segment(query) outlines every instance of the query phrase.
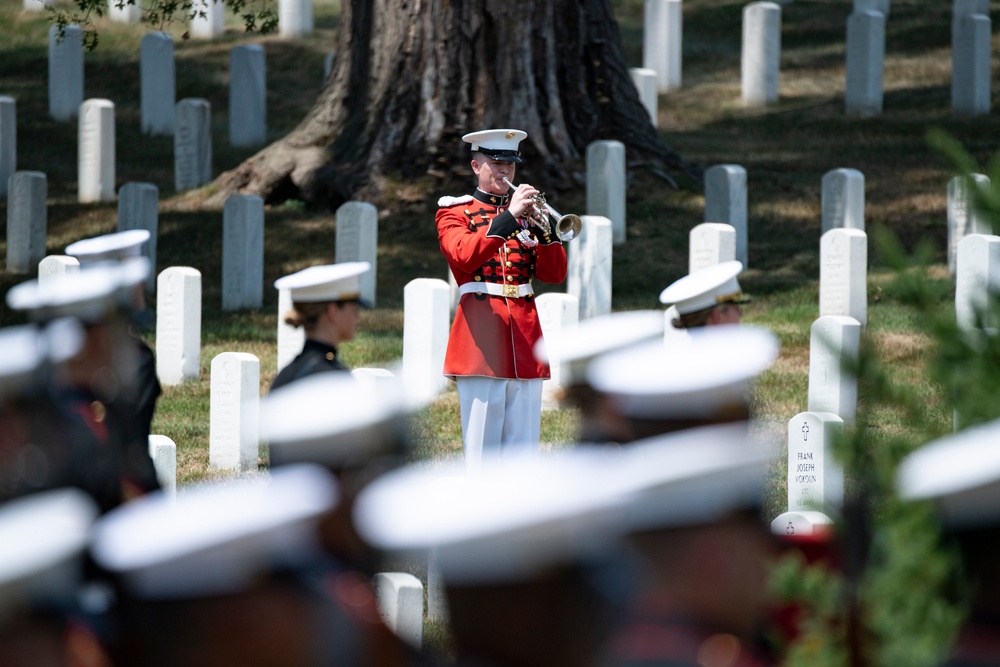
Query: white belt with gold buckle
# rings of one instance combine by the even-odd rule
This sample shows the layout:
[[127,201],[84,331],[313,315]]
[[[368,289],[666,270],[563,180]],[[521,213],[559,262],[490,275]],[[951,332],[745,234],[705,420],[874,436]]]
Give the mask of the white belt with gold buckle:
[[470,282],[459,285],[459,291],[460,295],[472,293],[484,293],[507,298],[519,298],[533,295],[533,289],[531,283],[517,285],[511,284],[487,283],[479,282]]

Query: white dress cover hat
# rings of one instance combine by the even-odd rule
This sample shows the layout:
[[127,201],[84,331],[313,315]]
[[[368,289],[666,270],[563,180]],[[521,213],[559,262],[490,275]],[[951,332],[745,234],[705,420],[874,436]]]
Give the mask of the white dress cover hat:
[[371,269],[371,263],[364,261],[313,266],[277,279],[273,286],[279,290],[289,290],[292,302],[311,302],[315,303],[337,301],[360,300],[361,294],[360,276]]
[[470,144],[472,152],[479,152],[495,160],[516,163],[521,163],[519,143],[527,137],[527,133],[521,130],[511,129],[489,129],[466,134],[462,137],[464,141]]
[[659,298],[662,304],[675,306],[679,314],[683,315],[695,312],[724,303],[744,303],[750,301],[742,292],[736,276],[743,271],[743,265],[738,261],[728,261],[701,269],[676,281],[662,291]]

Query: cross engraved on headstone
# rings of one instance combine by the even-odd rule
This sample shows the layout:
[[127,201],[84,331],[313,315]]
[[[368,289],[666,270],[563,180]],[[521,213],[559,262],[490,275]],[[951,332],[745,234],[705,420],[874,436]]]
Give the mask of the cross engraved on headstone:
[[802,429],[803,437],[803,442],[808,441],[809,426],[808,423],[803,423]]

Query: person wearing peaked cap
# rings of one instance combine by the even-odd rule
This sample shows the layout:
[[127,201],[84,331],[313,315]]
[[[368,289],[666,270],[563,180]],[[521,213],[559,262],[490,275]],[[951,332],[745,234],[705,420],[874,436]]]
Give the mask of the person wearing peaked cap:
[[73,484],[91,493],[103,511],[159,486],[148,450],[148,443],[136,426],[134,403],[128,393],[135,381],[137,348],[128,329],[134,289],[148,274],[148,263],[143,257],[123,263],[109,263],[41,284],[36,280],[20,284],[9,290],[6,297],[8,305],[17,310],[27,311],[39,327],[47,328],[54,319],[72,317],[83,325],[84,336],[81,351],[61,365],[61,372],[53,378],[53,397],[67,424],[67,445],[83,462],[76,471]]
[[84,556],[89,530],[98,513],[93,501],[79,490],[58,489],[38,493],[0,505],[0,586],[0,665],[7,667],[51,667],[67,665],[67,641],[74,612],[74,600],[84,575]]
[[200,484],[188,488],[173,500],[158,491],[104,516],[94,527],[90,552],[100,574],[107,578],[115,593],[107,648],[115,664],[190,667],[247,667],[375,664],[372,656],[381,654],[373,629],[381,626],[368,580],[327,557],[319,547],[316,524],[340,500],[337,480],[321,467],[302,465],[276,469],[264,478]]
[[350,517],[350,511],[357,493],[375,476],[398,463],[410,449],[405,420],[421,403],[409,400],[401,383],[391,377],[377,384],[360,382],[347,373],[320,373],[274,390],[262,400],[260,420],[262,439],[268,443],[269,463],[272,468],[306,462],[322,465],[337,476],[342,490],[342,501],[319,525],[324,546],[331,554],[364,572],[374,575],[380,565],[379,554],[357,536]]
[[0,330],[0,502],[42,490],[72,485],[78,467],[87,463],[74,449],[66,446],[67,424],[51,395],[52,378],[61,372],[60,365],[80,352],[84,336],[81,325],[75,320],[64,318],[41,330],[30,324]]
[[618,432],[618,419],[609,410],[602,395],[594,391],[587,380],[587,369],[594,360],[603,354],[656,340],[663,340],[664,320],[661,311],[647,310],[617,312],[588,319],[554,337],[539,342],[535,348],[535,355],[542,363],[559,363],[560,402],[580,410],[579,442],[585,443],[619,441],[626,435]]
[[625,521],[628,543],[639,557],[639,578],[626,620],[607,647],[608,665],[625,667],[730,665],[734,667],[756,667],[773,663],[761,639],[771,610],[767,589],[767,569],[781,547],[758,512],[765,469],[777,456],[747,439],[745,426],[726,423],[655,437],[621,450],[621,461],[609,467],[607,484],[630,494],[629,513]]
[[900,498],[910,501],[929,501],[934,504],[946,537],[958,548],[963,577],[969,592],[967,616],[944,665],[948,667],[983,667],[1000,665],[1000,570],[996,567],[1000,559],[1000,447],[1000,419],[943,437],[916,450],[903,459],[896,472],[896,487]]
[[465,456],[470,466],[496,462],[504,455],[520,450],[537,450],[540,434],[542,381],[551,375],[548,365],[535,359],[532,349],[543,336],[534,299],[532,279],[558,284],[566,278],[567,254],[558,236],[537,226],[535,197],[540,191],[524,182],[512,190],[516,164],[521,162],[519,144],[528,135],[519,129],[492,129],[466,134],[462,139],[472,147],[471,166],[478,185],[472,196],[440,198],[436,221],[440,248],[458,285],[460,297],[449,338],[443,370],[444,375],[457,381]]
[[770,366],[778,356],[779,342],[773,333],[761,327],[741,325],[724,325],[697,330],[668,346],[661,340],[602,355],[591,364],[587,372],[588,382],[606,401],[608,419],[616,422],[614,431],[624,442],[713,423],[740,422],[749,419],[749,393],[752,380]]
[[[130,334],[137,353],[132,384],[122,395],[133,405],[126,411],[132,415],[131,422],[136,431],[135,438],[142,441],[148,440],[158,399],[162,393],[162,387],[157,377],[155,354],[150,347],[131,326]],[[66,254],[77,258],[83,271],[103,264],[118,262],[138,266],[141,262],[141,250],[143,245],[149,241],[151,234],[147,229],[134,229],[85,239],[72,243],[65,248]],[[131,315],[135,325],[145,320],[149,313],[146,305],[144,288],[146,277],[136,282],[127,296],[133,299]],[[150,266],[149,272],[155,271],[155,267]]]
[[691,273],[676,281],[662,291],[659,298],[661,303],[674,306],[679,316],[673,323],[674,328],[688,329],[721,324],[739,324],[741,317],[740,304],[748,303],[750,299],[742,291],[737,278],[743,270],[743,264],[737,261],[727,261]]
[[543,457],[517,457],[472,472],[458,461],[433,468],[414,464],[377,478],[359,495],[353,515],[360,534],[373,545],[399,557],[434,558],[444,584],[454,647],[458,665],[517,665],[521,667],[583,667],[597,664],[602,646],[628,594],[628,584],[618,560],[617,539],[624,510],[624,495],[606,485],[607,450],[571,449]]
[[313,374],[331,371],[349,371],[338,357],[338,346],[355,338],[360,317],[359,308],[365,305],[361,297],[361,275],[371,270],[369,262],[345,262],[337,264],[314,266],[278,279],[273,285],[279,290],[289,290],[293,306],[284,319],[287,324],[304,329],[306,338],[302,352],[277,374],[271,386],[272,390]]

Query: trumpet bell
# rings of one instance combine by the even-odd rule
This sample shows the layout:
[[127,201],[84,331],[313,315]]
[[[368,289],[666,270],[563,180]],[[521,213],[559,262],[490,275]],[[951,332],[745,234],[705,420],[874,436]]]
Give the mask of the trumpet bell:
[[582,228],[582,221],[580,217],[574,214],[566,214],[559,218],[556,225],[556,236],[563,242],[567,242],[579,236]]

